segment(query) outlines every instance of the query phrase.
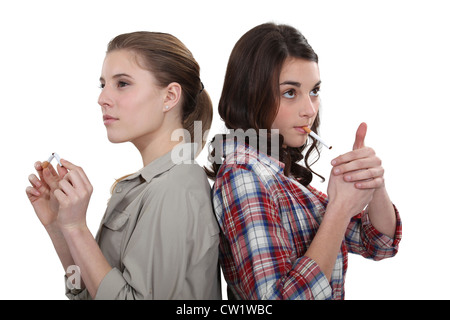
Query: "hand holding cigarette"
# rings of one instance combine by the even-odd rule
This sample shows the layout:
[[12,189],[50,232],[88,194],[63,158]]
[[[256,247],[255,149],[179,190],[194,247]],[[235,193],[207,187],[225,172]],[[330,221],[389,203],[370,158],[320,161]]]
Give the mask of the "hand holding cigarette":
[[47,168],[51,161],[55,158],[60,166],[61,167],[63,167],[62,163],[61,165],[61,160],[58,154],[56,153],[52,153],[52,154],[48,159],[48,160],[43,162],[42,164],[42,168]]
[[[30,174],[28,178],[31,185],[26,188],[26,193],[39,219],[44,226],[51,226],[57,219],[59,205],[57,200],[54,195],[54,191],[58,188],[58,183],[68,172],[66,168],[62,166],[61,160],[58,154],[54,153],[48,158],[48,160],[41,163],[40,161],[36,162],[34,166],[38,174]],[[60,165],[57,169],[58,173],[50,163],[55,158]]]

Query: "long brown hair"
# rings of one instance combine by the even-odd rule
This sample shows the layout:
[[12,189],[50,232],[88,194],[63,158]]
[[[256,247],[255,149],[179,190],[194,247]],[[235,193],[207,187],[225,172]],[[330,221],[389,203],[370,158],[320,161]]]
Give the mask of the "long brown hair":
[[[117,50],[124,49],[129,50],[137,54],[139,58],[137,62],[143,61],[143,67],[152,73],[156,79],[160,87],[165,87],[174,82],[180,84],[182,91],[182,126],[190,133],[191,141],[203,141],[201,148],[205,145],[202,138],[205,131],[210,129],[213,115],[212,102],[200,79],[200,68],[192,54],[182,42],[171,34],[155,32],[140,31],[119,35],[110,41],[107,49],[107,53]],[[194,137],[194,121],[201,121],[202,129],[202,137]]]
[[[301,58],[318,63],[318,57],[303,35],[293,27],[286,25],[277,25],[273,23],[266,23],[253,28],[242,36],[236,44],[231,53],[226,72],[223,89],[218,108],[219,113],[228,129],[253,129],[257,132],[261,129],[270,129],[277,115],[280,99],[279,78],[283,64],[288,57]],[[317,151],[317,161],[320,154],[316,141],[314,139],[303,157],[302,153],[307,148],[307,144],[298,148],[282,147],[283,136],[281,136],[279,155],[281,161],[285,164],[284,171],[286,176],[292,176],[304,185],[308,185],[312,179],[312,173],[319,175],[310,168],[309,160],[313,151]],[[212,163],[212,170],[207,170],[208,176],[214,180],[220,167],[219,163]],[[317,131],[320,121],[318,114],[311,129]],[[297,163],[303,159],[306,168]],[[215,155],[214,148],[211,152],[212,159]]]

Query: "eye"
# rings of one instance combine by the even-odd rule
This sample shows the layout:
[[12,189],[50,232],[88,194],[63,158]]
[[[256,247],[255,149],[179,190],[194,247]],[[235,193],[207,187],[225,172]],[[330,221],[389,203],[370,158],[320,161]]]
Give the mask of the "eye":
[[118,83],[118,87],[122,88],[128,85],[129,85],[129,84],[123,81],[119,81]]
[[104,83],[100,83],[99,88],[102,89],[106,86],[105,85]]
[[318,88],[314,88],[310,93],[311,96],[317,97],[319,96],[320,88],[321,87],[316,87]]
[[291,89],[289,90],[284,93],[283,94],[284,97],[290,99],[296,98],[295,97],[296,93],[294,89]]

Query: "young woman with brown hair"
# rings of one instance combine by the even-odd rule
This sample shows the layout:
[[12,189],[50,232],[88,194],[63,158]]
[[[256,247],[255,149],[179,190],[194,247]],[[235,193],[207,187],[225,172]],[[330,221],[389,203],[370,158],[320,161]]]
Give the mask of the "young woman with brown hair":
[[86,225],[86,212],[92,191],[92,187],[83,169],[61,159],[63,167],[58,166],[58,174],[51,165],[44,169],[40,162],[34,164],[39,176],[30,175],[31,186],[26,191],[36,213],[51,239],[70,280],[76,280],[72,272],[77,271],[81,278],[78,284],[67,281],[67,297],[75,299],[221,299],[218,271],[218,228],[212,212],[209,183],[203,169],[192,162],[195,154],[172,157],[172,151],[179,141],[171,141],[174,130],[186,130],[193,138],[195,121],[202,121],[202,130],[208,130],[212,119],[212,103],[200,80],[199,67],[189,50],[176,38],[169,34],[149,32],[135,32],[117,36],[109,44],[100,79],[102,91],[98,100],[101,107],[108,138],[112,143],[132,142],[140,152],[143,162],[143,169],[118,181],[115,185],[98,233],[95,240]]
[[219,113],[231,133],[213,138],[211,157],[214,161],[209,174],[215,180],[213,188],[213,201],[215,213],[221,229],[220,258],[230,298],[245,299],[343,299],[348,251],[376,260],[395,255],[401,238],[401,222],[397,211],[390,201],[384,183],[384,170],[373,149],[363,146],[367,128],[364,123],[358,128],[353,150],[334,159],[326,196],[310,185],[314,173],[310,167],[310,156],[313,151],[319,152],[316,140],[308,144],[308,135],[304,127],[317,131],[319,127],[320,86],[321,82],[318,65],[318,57],[301,33],[289,26],[267,23],[256,27],[244,34],[236,44],[230,56],[219,106]]

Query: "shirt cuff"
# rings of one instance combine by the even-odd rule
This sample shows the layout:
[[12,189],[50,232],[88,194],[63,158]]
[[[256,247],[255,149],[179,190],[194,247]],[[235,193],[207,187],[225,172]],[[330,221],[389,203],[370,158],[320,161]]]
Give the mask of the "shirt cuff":
[[70,288],[68,285],[68,280],[69,282],[67,275],[64,275],[65,291],[65,295],[71,300],[90,300],[91,298],[87,290],[86,289],[82,289]]
[[97,290],[95,300],[114,300],[118,298],[120,292],[127,284],[122,274],[117,268],[113,268],[108,272],[102,280]]
[[[305,292],[305,296],[299,298],[306,299],[310,299],[323,300],[332,298],[332,290],[328,280],[325,275],[322,271],[317,263],[312,259],[306,256],[304,256],[296,261],[297,263],[294,267],[294,269],[303,280],[302,286],[307,286],[309,290],[301,290]],[[298,277],[297,279],[293,279],[293,281],[298,281]]]
[[362,239],[365,246],[369,251],[373,251],[375,261],[376,260],[394,256],[398,250],[398,246],[402,236],[402,225],[400,217],[397,208],[393,204],[396,217],[396,228],[395,233],[393,238],[390,237],[380,232],[374,227],[370,221],[367,209],[362,215],[361,218],[362,227],[363,231],[362,235]]

